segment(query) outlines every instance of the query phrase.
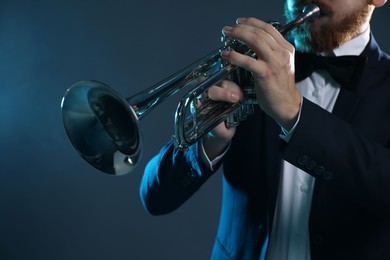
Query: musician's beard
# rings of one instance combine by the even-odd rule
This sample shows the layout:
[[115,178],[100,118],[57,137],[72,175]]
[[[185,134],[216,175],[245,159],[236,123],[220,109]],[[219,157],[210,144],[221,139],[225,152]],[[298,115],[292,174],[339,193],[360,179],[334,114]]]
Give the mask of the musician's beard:
[[[358,35],[361,31],[363,24],[369,20],[372,12],[369,6],[365,4],[363,4],[360,9],[354,11],[345,16],[341,21],[330,23],[325,22],[320,19],[315,21],[306,23],[293,31],[292,36],[297,50],[305,52],[328,52],[340,46]],[[295,12],[288,8],[286,3],[285,10],[286,18],[290,21],[295,18],[294,14]],[[327,12],[331,15],[331,11],[325,6],[320,6],[321,10]]]

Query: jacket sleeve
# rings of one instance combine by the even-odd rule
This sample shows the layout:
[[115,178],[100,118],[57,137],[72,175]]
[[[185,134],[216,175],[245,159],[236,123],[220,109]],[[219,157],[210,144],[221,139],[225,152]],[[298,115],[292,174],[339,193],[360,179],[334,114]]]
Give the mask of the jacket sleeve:
[[281,141],[281,151],[284,159],[315,177],[317,182],[321,182],[325,185],[331,185],[339,190],[352,201],[382,218],[390,218],[390,154],[388,136],[379,142],[373,136],[369,138],[359,130],[311,102],[304,99],[300,120],[289,142]]
[[172,142],[168,142],[160,151],[160,152],[149,161],[145,169],[140,188],[140,197],[145,208],[150,214],[155,215],[165,214],[171,212],[176,209],[194,194],[201,186],[214,172],[203,166],[200,159],[198,148],[198,144],[191,145],[188,151],[181,151],[175,148]]

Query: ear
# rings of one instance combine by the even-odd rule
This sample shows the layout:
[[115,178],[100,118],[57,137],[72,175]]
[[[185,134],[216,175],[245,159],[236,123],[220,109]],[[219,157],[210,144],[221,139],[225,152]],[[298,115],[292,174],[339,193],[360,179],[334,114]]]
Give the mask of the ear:
[[375,7],[380,7],[384,5],[387,1],[388,0],[369,0],[370,4],[371,4]]

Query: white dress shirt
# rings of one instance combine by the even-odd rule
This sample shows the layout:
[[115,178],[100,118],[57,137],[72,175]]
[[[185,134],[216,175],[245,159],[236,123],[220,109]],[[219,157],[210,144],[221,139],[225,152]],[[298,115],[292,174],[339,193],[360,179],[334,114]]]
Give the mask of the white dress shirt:
[[[309,220],[312,197],[315,182],[315,178],[289,163],[283,160],[282,164],[280,184],[272,231],[269,242],[267,260],[281,259],[298,260],[310,260]],[[325,70],[314,71],[311,76],[298,83],[297,86],[302,96],[330,112],[332,111],[340,90],[340,86]],[[370,35],[370,31],[368,27],[364,33],[341,46],[333,51],[332,55],[338,56],[347,55],[360,55],[369,41]],[[286,136],[280,137],[288,141],[293,134],[295,128]]]
[[[310,248],[309,231],[308,227],[312,197],[315,182],[315,178],[284,160],[282,163],[278,197],[275,212],[272,230],[268,244],[264,248],[268,247],[267,260],[282,260],[286,259],[293,260],[310,260]],[[297,87],[303,97],[315,103],[330,112],[332,111],[340,90],[340,85],[325,71],[319,70],[312,73],[311,76],[297,83]],[[330,55],[338,56],[347,55],[360,55],[369,41],[370,35],[370,30],[368,27],[362,34],[334,50]],[[210,161],[204,151],[202,142],[200,142],[202,160],[212,169],[215,164],[222,159],[226,151],[212,161]],[[290,132],[286,134],[282,134],[281,138],[288,142],[292,135],[296,126],[299,122],[299,116],[296,124]],[[264,250],[259,259],[265,259],[265,251]]]

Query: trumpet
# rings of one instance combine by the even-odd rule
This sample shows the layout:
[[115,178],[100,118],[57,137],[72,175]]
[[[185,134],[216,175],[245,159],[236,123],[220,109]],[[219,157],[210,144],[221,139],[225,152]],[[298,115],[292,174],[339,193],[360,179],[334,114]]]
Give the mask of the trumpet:
[[[232,49],[243,54],[255,57],[255,53],[244,44],[234,39],[224,38],[222,47],[214,51],[164,80],[137,94],[128,98],[123,98],[113,89],[100,81],[79,81],[68,88],[61,102],[61,109],[63,122],[66,133],[71,143],[80,156],[91,165],[102,172],[112,175],[122,175],[132,172],[140,161],[143,147],[141,135],[140,121],[144,116],[167,98],[175,94],[183,88],[192,88],[182,99],[178,105],[175,113],[173,142],[178,149],[187,150],[189,146],[195,143],[208,133],[218,124],[226,120],[230,126],[235,126],[253,112],[256,101],[253,88],[251,85],[249,72],[231,64],[223,63],[221,56],[221,52],[227,49]],[[249,86],[242,88],[246,96],[245,101],[234,104],[223,102],[218,102],[204,98],[199,106],[199,99],[208,88],[227,78],[234,80],[241,86]],[[309,4],[295,20],[283,26],[276,23],[272,23],[278,30],[284,36],[293,29],[305,22],[319,16],[320,10],[315,4]]]

